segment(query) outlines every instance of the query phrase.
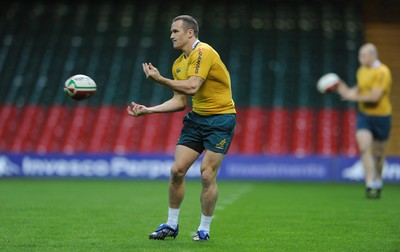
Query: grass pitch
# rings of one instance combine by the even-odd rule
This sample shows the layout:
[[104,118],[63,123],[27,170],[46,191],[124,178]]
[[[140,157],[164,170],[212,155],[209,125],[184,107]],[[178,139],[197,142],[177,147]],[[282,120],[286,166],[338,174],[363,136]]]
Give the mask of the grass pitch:
[[0,184],[0,251],[176,251],[327,251],[400,251],[400,184],[385,184],[381,200],[369,200],[365,198],[363,184],[303,183],[238,181],[219,181],[220,194],[211,229],[211,240],[201,243],[191,241],[191,235],[197,229],[200,219],[200,206],[199,201],[200,183],[196,181],[187,181],[185,199],[181,208],[180,223],[180,233],[175,240],[156,241],[148,239],[148,235],[161,223],[166,221],[168,202],[167,181],[105,180],[45,180],[23,179],[1,179]]

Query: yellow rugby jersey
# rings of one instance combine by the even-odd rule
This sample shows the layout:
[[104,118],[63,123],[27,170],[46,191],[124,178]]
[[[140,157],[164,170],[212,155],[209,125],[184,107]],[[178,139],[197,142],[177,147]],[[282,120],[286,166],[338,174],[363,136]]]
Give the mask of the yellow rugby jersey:
[[200,41],[187,58],[183,53],[175,61],[172,68],[173,76],[175,80],[185,80],[192,76],[197,76],[202,78],[205,80],[200,88],[192,98],[193,111],[201,115],[206,115],[223,114],[236,113],[232,95],[231,85],[229,72],[220,58],[219,54],[209,45]]
[[375,87],[380,88],[384,91],[382,96],[380,100],[376,103],[366,102],[359,102],[358,105],[360,111],[368,115],[383,116],[390,115],[392,111],[392,107],[390,101],[390,95],[392,80],[390,69],[385,65],[381,63],[378,67],[374,68],[370,68],[363,66],[360,67],[357,72],[357,78],[358,86],[360,94],[364,94],[368,93]]

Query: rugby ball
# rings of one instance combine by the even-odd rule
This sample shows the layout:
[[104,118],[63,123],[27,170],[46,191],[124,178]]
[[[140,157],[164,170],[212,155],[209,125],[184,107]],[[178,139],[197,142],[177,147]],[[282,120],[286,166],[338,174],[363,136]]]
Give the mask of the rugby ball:
[[64,88],[64,92],[71,98],[75,100],[79,101],[87,99],[93,95],[97,90],[97,86],[93,79],[85,75],[81,74],[77,74],[69,78],[65,81]]
[[320,78],[317,83],[317,88],[320,93],[329,93],[335,91],[339,85],[340,81],[340,79],[338,75],[334,73],[329,73],[325,74],[321,77]]

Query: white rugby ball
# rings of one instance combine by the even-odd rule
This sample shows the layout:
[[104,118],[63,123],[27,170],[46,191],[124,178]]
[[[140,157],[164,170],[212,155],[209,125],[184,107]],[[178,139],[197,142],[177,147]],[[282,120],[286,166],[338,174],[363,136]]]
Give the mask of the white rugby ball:
[[326,93],[333,92],[339,86],[340,80],[339,76],[337,74],[333,73],[328,73],[320,77],[320,78],[317,83],[317,88],[320,93]]
[[66,80],[64,86],[64,90],[67,95],[73,99],[78,101],[87,99],[93,95],[97,90],[97,86],[93,79],[85,75],[82,74],[78,74],[71,77]]

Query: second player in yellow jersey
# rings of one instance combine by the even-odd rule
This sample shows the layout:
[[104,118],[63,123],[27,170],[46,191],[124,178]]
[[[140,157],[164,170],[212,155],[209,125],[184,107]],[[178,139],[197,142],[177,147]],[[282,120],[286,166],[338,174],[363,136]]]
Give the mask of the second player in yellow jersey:
[[378,102],[364,101],[358,103],[359,109],[362,112],[368,115],[385,116],[392,114],[392,107],[390,101],[390,95],[392,80],[391,74],[389,68],[384,64],[379,61],[374,61],[371,67],[361,66],[357,72],[357,83],[358,91],[360,95],[368,95],[375,89],[381,90],[382,93]]
[[358,108],[356,132],[356,138],[361,157],[362,164],[364,169],[365,178],[366,194],[367,198],[379,198],[383,184],[382,174],[385,157],[385,149],[389,137],[391,126],[391,119],[392,107],[390,101],[390,94],[392,79],[389,68],[378,59],[378,53],[376,48],[372,43],[367,43],[362,46],[359,51],[359,61],[361,65],[357,72],[357,85],[350,89],[344,82],[339,86],[338,92],[344,100],[358,102]]

